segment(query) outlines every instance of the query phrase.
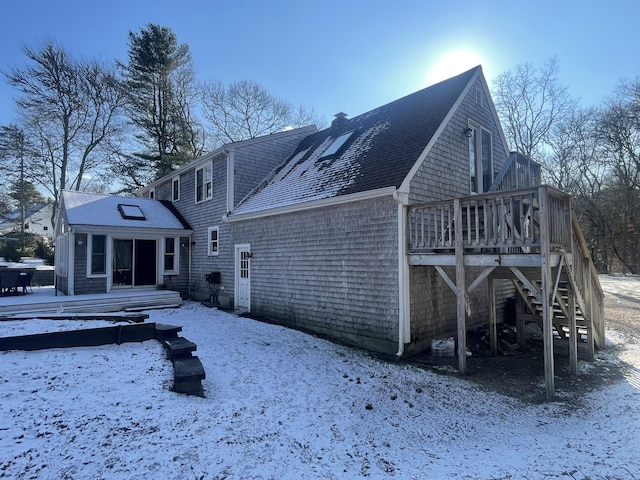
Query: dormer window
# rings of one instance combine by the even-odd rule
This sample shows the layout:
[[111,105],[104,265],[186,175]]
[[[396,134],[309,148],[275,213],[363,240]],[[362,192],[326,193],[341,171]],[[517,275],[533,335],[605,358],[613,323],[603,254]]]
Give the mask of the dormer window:
[[336,137],[329,147],[325,150],[320,158],[325,158],[337,154],[338,152],[345,144],[354,133],[356,131],[351,131],[340,135],[340,136]]
[[123,219],[138,220],[146,220],[146,218],[140,207],[136,205],[118,204],[118,209]]

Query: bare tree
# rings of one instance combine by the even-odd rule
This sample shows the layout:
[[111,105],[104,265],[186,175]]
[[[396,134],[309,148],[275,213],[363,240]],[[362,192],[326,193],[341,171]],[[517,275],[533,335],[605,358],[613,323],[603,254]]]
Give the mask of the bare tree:
[[287,128],[304,126],[314,123],[315,117],[313,110],[301,106],[296,108],[290,102],[273,95],[257,83],[246,80],[231,83],[227,86],[219,81],[208,82],[202,85],[202,95],[203,115],[212,127],[211,136],[215,147],[225,143],[248,139],[281,131]]
[[598,126],[596,137],[600,147],[600,155],[606,166],[607,174],[603,188],[609,199],[606,211],[607,226],[611,236],[611,247],[618,261],[631,273],[640,273],[640,109],[636,108],[640,101],[640,81],[623,84],[606,106],[602,110],[598,118]]
[[493,82],[493,95],[498,113],[501,119],[507,138],[511,144],[511,148],[532,158],[538,157],[549,141],[549,136],[554,125],[564,120],[575,108],[576,102],[569,97],[566,87],[560,85],[558,79],[559,63],[554,56],[543,67],[538,68],[528,63],[518,65],[513,69],[503,73]]
[[21,114],[21,127],[28,136],[33,147],[33,153],[28,166],[32,179],[52,195],[54,218],[61,192],[65,188],[80,190],[86,175],[91,170],[103,165],[109,154],[102,150],[120,131],[120,113],[124,104],[124,97],[113,70],[97,62],[77,61],[62,47],[52,41],[46,41],[38,48],[24,47],[23,51],[28,61],[27,65],[21,68],[14,68],[4,74],[10,84],[19,90],[20,95],[16,102]]

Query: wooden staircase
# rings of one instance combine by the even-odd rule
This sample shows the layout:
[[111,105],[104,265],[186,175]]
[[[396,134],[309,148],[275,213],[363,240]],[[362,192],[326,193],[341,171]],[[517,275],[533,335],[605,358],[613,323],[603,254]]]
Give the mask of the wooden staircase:
[[[572,296],[571,286],[566,273],[561,273],[557,289],[553,297],[552,308],[553,315],[551,320],[554,331],[554,337],[564,340],[571,340],[574,328],[577,340],[587,345],[587,360],[593,361],[595,357],[595,346],[601,346],[601,340],[596,331],[585,316],[579,305]],[[519,279],[514,278],[513,283],[518,295],[516,303],[516,324],[518,343],[523,349],[526,345],[525,330],[526,323],[536,323],[541,326],[543,321],[543,308],[541,298],[541,282],[539,278],[528,285],[524,283]],[[527,273],[528,278],[536,278],[535,273]]]
[[[604,295],[585,240],[571,206],[570,195],[544,185],[469,196],[410,206],[407,215],[409,265],[433,265],[456,295],[457,303],[458,358],[460,373],[466,373],[466,319],[469,309],[468,295],[485,280],[489,282],[491,350],[496,353],[496,300],[494,280],[507,279],[512,281],[530,316],[520,315],[520,331],[525,332],[522,320],[542,323],[545,342],[545,372],[547,396],[553,398],[553,345],[554,331],[569,339],[571,370],[577,374],[577,344],[579,335],[586,335],[590,358],[594,359],[594,348],[604,346]],[[481,268],[482,272],[467,286],[468,267]],[[445,268],[455,266],[455,279],[449,277]],[[510,176],[505,173],[502,178],[519,178],[523,175]]]

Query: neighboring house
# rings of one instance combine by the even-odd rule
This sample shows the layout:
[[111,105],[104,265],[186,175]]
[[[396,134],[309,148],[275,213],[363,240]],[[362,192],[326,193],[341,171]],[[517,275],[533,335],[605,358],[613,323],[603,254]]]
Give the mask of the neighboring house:
[[[51,220],[52,214],[52,204],[39,204],[27,207],[25,214],[25,232],[48,238],[53,238],[54,234]],[[21,213],[19,209],[0,216],[0,235],[4,235],[8,233],[21,230]]]
[[109,196],[72,191],[62,191],[56,224],[55,255],[56,288],[67,295],[110,292],[115,289],[146,288],[156,288],[159,284],[180,291],[186,291],[188,287],[189,252],[192,230],[171,203],[134,197]]

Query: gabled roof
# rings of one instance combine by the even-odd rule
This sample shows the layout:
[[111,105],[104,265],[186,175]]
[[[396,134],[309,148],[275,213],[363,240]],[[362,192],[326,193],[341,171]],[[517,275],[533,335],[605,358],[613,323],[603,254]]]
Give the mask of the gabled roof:
[[[480,65],[466,72],[351,119],[339,118],[328,128],[305,138],[291,156],[241,202],[232,213],[230,217],[286,207],[306,202],[400,186],[470,83],[481,70]],[[347,132],[353,132],[336,152],[328,156],[323,152],[331,150],[335,141],[343,141]]]
[[[189,225],[178,213],[172,205],[168,206],[163,202],[157,200],[135,197],[111,196],[83,192],[69,191],[63,191],[61,204],[65,208],[68,225],[98,226],[102,227],[127,228],[169,229],[190,230]],[[123,207],[131,207],[142,214],[134,216],[122,215]]]
[[227,143],[201,156],[196,158],[166,175],[137,190],[138,194],[165,182],[170,178],[178,176],[190,170],[197,168],[218,156],[226,154],[230,150],[249,146],[293,135],[306,135],[317,131],[317,127],[313,125],[290,129],[253,138]]
[[[16,209],[1,215],[0,219],[5,220],[10,223],[14,223],[20,221],[21,215],[20,209]],[[25,219],[33,215],[49,205],[51,204],[34,204],[26,207],[25,212]]]

